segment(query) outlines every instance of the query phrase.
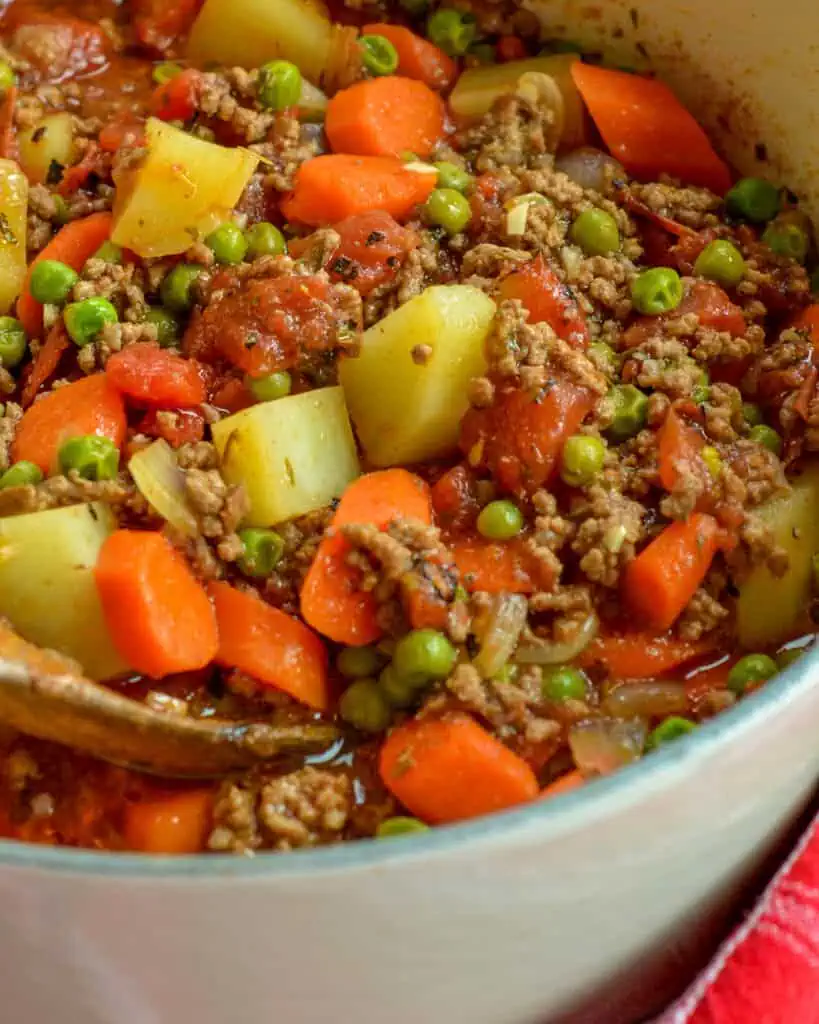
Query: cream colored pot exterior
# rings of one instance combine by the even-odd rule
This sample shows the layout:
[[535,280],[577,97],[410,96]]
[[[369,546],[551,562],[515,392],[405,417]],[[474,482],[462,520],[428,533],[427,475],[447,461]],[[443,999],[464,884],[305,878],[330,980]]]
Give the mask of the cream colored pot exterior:
[[[403,842],[358,844],[326,851],[245,861],[205,859],[147,860],[0,845],[0,1019],[10,1024],[239,1024],[272,1021],[288,1024],[518,1024],[546,1021],[628,1024],[655,1010],[705,954],[727,909],[809,799],[819,775],[819,659],[810,656],[771,686],[688,739],[617,776],[534,808]],[[625,61],[638,41],[709,124],[742,169],[760,168],[806,194],[819,210],[819,14],[813,0],[600,2],[542,4],[543,19],[586,43],[616,39]]]

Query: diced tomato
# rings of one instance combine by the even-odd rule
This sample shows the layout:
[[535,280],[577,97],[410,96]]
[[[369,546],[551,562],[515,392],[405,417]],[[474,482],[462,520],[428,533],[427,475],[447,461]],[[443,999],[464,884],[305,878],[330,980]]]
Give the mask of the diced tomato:
[[194,69],[187,69],[156,88],[151,98],[151,111],[157,117],[166,121],[178,120],[187,121],[194,115],[201,81],[201,73]]
[[102,151],[97,144],[92,143],[85,152],[79,163],[65,169],[57,189],[61,196],[70,196],[86,186],[93,175],[103,176],[110,167],[110,157]]
[[210,391],[209,402],[219,409],[223,409],[231,413],[237,412],[253,404],[254,400],[243,379],[234,377],[219,379]]
[[53,82],[60,82],[82,74],[101,70],[108,62],[109,40],[101,27],[90,21],[42,9],[33,5],[16,3],[11,7],[6,25],[11,32],[11,45],[17,56],[29,61],[37,70],[42,79]]
[[194,443],[204,439],[205,423],[203,415],[195,410],[185,409],[170,411],[153,408],[147,411],[138,426],[138,432],[150,437],[163,438],[174,448],[186,443]]
[[524,59],[529,55],[526,46],[522,40],[516,36],[501,36],[496,45],[496,54],[498,61],[502,63]]
[[130,114],[125,114],[116,119],[109,122],[101,129],[98,138],[99,145],[102,150],[109,153],[113,153],[124,147],[141,146],[144,142],[144,125],[141,121],[137,120]]
[[452,528],[462,527],[474,519],[479,509],[476,492],[475,479],[466,466],[458,465],[446,472],[431,488],[431,498],[436,517],[441,525]]
[[745,332],[747,325],[741,308],[732,301],[722,288],[712,282],[699,279],[687,282],[684,296],[679,306],[670,313],[659,316],[638,318],[623,334],[623,346],[630,349],[645,343],[649,338],[662,331],[662,325],[669,319],[675,319],[690,313],[696,313],[701,326],[739,336]]
[[154,342],[140,342],[129,345],[111,356],[106,366],[106,375],[110,383],[122,394],[136,404],[159,408],[171,409],[193,407],[201,404],[206,398],[205,387],[196,362],[162,349]]
[[559,337],[578,347],[585,347],[590,339],[585,317],[567,286],[561,281],[555,272],[544,260],[541,255],[508,276],[500,284],[500,298],[505,299],[519,299],[529,313],[531,322],[547,322]]
[[550,480],[557,469],[563,446],[567,438],[575,433],[594,404],[594,397],[589,390],[566,380],[558,380],[534,397],[521,390],[509,388],[497,395],[494,403],[489,409],[469,409],[462,422],[460,445],[471,466],[487,468],[502,490],[510,492],[533,491]]
[[165,50],[189,28],[202,5],[203,0],[132,0],[134,28],[138,39],[142,44],[161,52]]
[[250,281],[240,289],[230,291],[209,305],[200,316],[192,319],[184,339],[185,352],[208,363],[221,357],[251,376],[264,375],[294,366],[304,351],[317,352],[330,350],[336,344],[339,327],[344,318],[335,301],[331,287],[322,276],[294,275]]
[[[340,238],[339,246],[328,256],[325,266],[333,280],[351,285],[364,297],[375,288],[395,278],[406,256],[418,243],[418,236],[411,230],[403,227],[389,214],[383,211],[372,211],[353,215],[333,225]],[[298,256],[309,244],[309,237],[290,246],[291,255]]]
[[693,477],[707,484],[707,470],[702,460],[701,453],[705,443],[703,436],[692,426],[685,422],[675,410],[671,409],[658,433],[658,467],[660,480],[664,488],[669,492],[673,491],[681,480],[687,477]]

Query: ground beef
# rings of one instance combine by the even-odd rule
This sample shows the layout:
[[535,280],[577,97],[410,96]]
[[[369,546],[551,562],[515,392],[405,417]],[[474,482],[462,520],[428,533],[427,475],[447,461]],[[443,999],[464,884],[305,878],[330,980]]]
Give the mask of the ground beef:
[[655,183],[641,184],[634,182],[630,183],[628,193],[652,211],[692,228],[700,228],[715,225],[719,222],[716,215],[722,203],[721,198],[706,189],[690,187],[681,187],[667,179]]
[[38,484],[0,489],[0,516],[33,512],[85,502],[98,501],[108,504],[127,515],[130,519],[140,521],[144,524],[156,524],[156,517],[129,477],[122,473],[115,480],[91,481],[83,479],[74,471],[67,475],[52,476]]
[[352,810],[353,790],[349,776],[345,773],[319,769],[309,766],[277,778],[251,783],[227,783],[222,786],[215,805],[213,827],[208,843],[210,850],[250,853],[258,849],[288,850],[334,842],[342,838]]
[[6,470],[12,464],[11,447],[19,420],[22,415],[22,409],[16,402],[5,402],[4,413],[0,417],[0,472]]
[[587,490],[586,495],[573,506],[571,516],[576,525],[576,531],[570,548],[579,558],[579,568],[588,580],[608,588],[618,587],[621,570],[634,558],[636,549],[646,536],[643,521],[645,510],[641,504],[603,486],[595,484]]
[[535,104],[520,96],[508,95],[500,98],[477,126],[466,129],[456,137],[455,146],[465,153],[475,152],[474,165],[479,172],[493,171],[501,168],[536,167],[550,160],[558,144],[559,123],[553,111],[540,103]]

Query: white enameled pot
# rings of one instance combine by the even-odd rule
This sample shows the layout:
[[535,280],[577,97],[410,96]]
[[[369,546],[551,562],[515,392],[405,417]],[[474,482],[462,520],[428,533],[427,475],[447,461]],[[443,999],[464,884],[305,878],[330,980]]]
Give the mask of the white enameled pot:
[[[631,1024],[659,1009],[700,963],[754,874],[809,801],[819,775],[819,657],[809,656],[761,691],[688,738],[613,777],[538,806],[401,842],[364,842],[331,849],[247,860],[224,858],[147,859],[0,844],[0,1020],[5,1024],[323,1024],[521,1024],[560,1021],[594,1024]],[[538,13],[555,31],[617,53],[626,64],[642,49],[700,116],[738,167],[787,182],[819,211],[819,9],[814,0],[596,0],[542,0]]]

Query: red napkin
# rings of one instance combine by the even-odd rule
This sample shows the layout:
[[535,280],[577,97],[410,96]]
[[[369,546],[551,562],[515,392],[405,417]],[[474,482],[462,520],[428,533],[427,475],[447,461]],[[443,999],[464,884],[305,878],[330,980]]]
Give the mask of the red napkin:
[[771,882],[748,918],[724,943],[709,966],[696,980],[684,995],[657,1020],[654,1024],[819,1024],[819,821],[817,817],[783,866]]

